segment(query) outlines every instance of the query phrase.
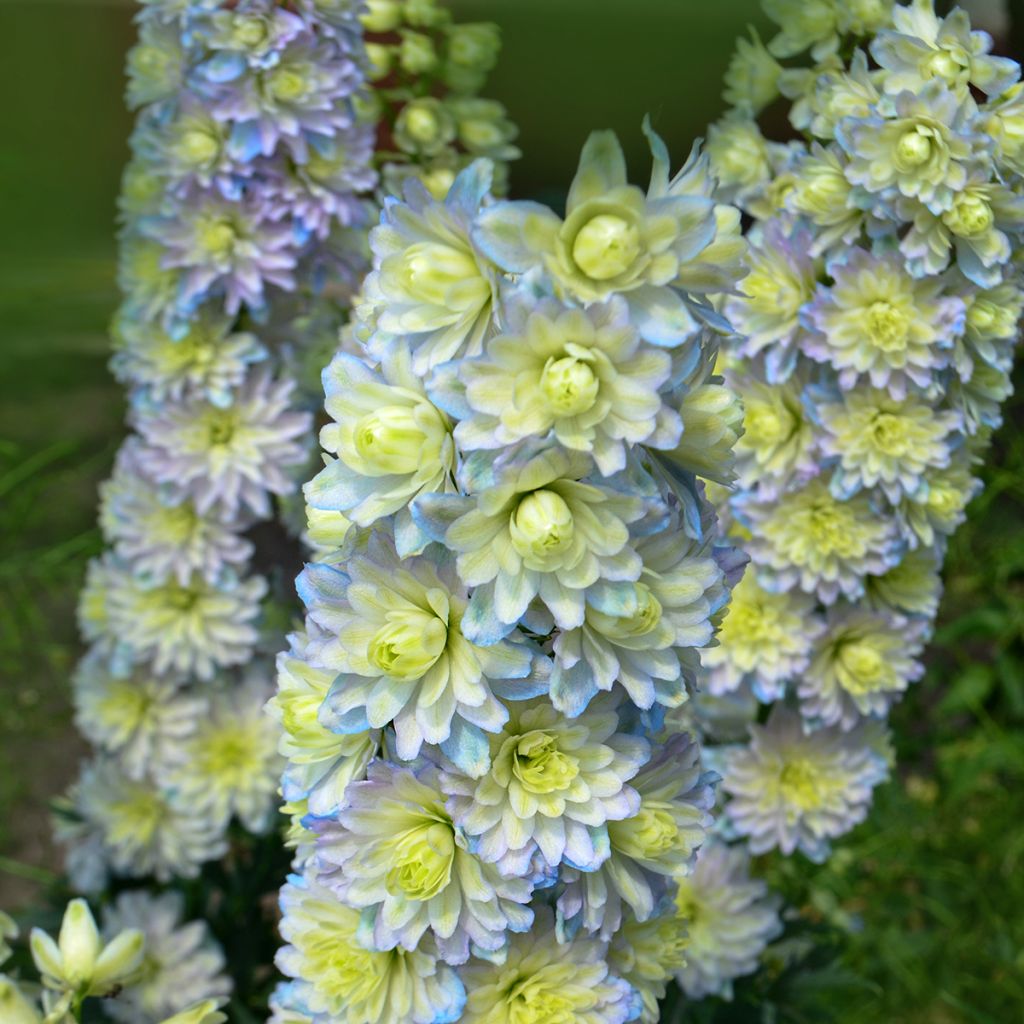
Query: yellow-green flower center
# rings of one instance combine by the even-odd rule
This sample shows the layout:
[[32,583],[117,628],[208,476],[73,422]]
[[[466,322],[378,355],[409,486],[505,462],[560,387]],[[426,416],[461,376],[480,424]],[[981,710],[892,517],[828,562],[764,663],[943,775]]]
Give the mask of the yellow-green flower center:
[[237,427],[237,415],[231,410],[211,410],[207,416],[207,437],[210,447],[224,446],[230,443]]
[[565,790],[579,774],[579,762],[577,758],[560,750],[555,737],[543,730],[535,730],[518,738],[512,758],[512,772],[527,791],[536,794],[545,794]]
[[198,245],[202,251],[214,258],[227,258],[233,251],[237,237],[234,227],[226,218],[218,217],[209,217],[204,219],[199,223],[196,236]]
[[542,489],[531,493],[522,498],[510,519],[510,536],[513,547],[520,556],[530,562],[532,567],[540,568],[549,565],[573,545],[575,526],[571,510],[563,498],[552,490]]
[[590,626],[602,635],[612,639],[625,639],[644,636],[652,632],[660,623],[663,611],[662,606],[646,584],[638,582],[634,584],[636,600],[636,609],[631,615],[615,616],[604,613],[592,608],[587,609],[587,621]]
[[842,674],[842,684],[847,691],[856,694],[867,693],[877,689],[885,676],[885,663],[881,654],[875,647],[863,640],[854,640],[842,644],[837,652],[836,659],[840,668],[844,670]]
[[218,154],[220,147],[217,137],[213,133],[196,128],[184,132],[181,137],[178,151],[183,160],[189,164],[199,166],[206,164],[213,160]]
[[275,100],[287,103],[296,101],[303,96],[307,88],[307,81],[305,76],[298,68],[285,66],[276,69],[269,73],[268,89]]
[[994,216],[991,206],[983,197],[973,194],[960,194],[956,199],[952,208],[942,215],[943,222],[954,234],[963,237],[972,237],[986,233],[993,226]]
[[909,322],[905,313],[888,301],[876,300],[867,309],[867,331],[872,344],[883,351],[890,352],[905,349],[909,333]]
[[405,609],[394,609],[387,613],[385,624],[378,629],[368,646],[367,659],[383,673],[398,680],[412,681],[420,678],[434,665],[446,648],[448,637],[448,625],[433,612],[412,607]]
[[366,467],[385,474],[414,474],[424,462],[427,455],[424,451],[426,435],[416,417],[416,410],[409,406],[388,406],[364,416],[358,423],[354,432],[354,444],[356,452]]
[[744,422],[745,431],[749,442],[755,445],[772,445],[789,437],[792,432],[793,418],[780,408],[763,403],[748,405]]
[[871,428],[871,436],[874,446],[882,452],[890,456],[901,457],[910,453],[911,446],[911,438],[904,419],[894,414],[882,412],[874,417]]
[[[477,282],[486,291],[486,282],[481,278],[480,271],[472,254],[467,248],[460,248],[436,242],[420,242],[410,246],[401,257],[401,278],[405,291],[414,299],[425,304],[450,308],[453,289],[465,287],[467,282]],[[473,293],[479,302],[479,287]]]
[[627,220],[613,214],[599,214],[588,221],[577,234],[572,247],[572,256],[577,266],[590,278],[603,281],[616,277],[625,272],[633,265],[640,253],[641,242],[639,229]]
[[232,41],[240,48],[251,49],[259,46],[267,39],[268,31],[266,22],[264,18],[248,15],[236,15],[233,20],[232,29]]
[[414,901],[429,900],[445,889],[450,882],[455,853],[454,830],[448,822],[429,821],[404,833],[395,843],[395,855],[386,877],[386,886],[391,895],[403,895]]
[[593,406],[600,389],[600,382],[588,362],[570,355],[565,355],[559,358],[549,358],[542,372],[540,383],[541,390],[551,409],[561,416],[575,416],[586,412]]
[[785,764],[780,772],[779,785],[784,801],[802,810],[812,810],[820,804],[822,795],[819,785],[819,772],[808,759],[798,758]]
[[636,816],[619,821],[609,822],[608,827],[612,845],[627,856],[642,859],[655,859],[673,849],[678,840],[679,832],[670,804],[664,801],[645,800]]
[[897,142],[895,160],[897,167],[904,172],[920,167],[928,162],[932,158],[934,144],[929,130],[923,127],[916,127],[904,133]]
[[949,82],[953,82],[964,68],[949,50],[941,49],[934,52],[928,59],[925,65],[925,74]]

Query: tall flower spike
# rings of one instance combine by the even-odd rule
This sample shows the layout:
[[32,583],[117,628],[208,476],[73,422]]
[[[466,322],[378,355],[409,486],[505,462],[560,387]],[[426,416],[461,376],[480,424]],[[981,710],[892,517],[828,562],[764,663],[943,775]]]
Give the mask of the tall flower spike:
[[[706,159],[699,153],[671,180],[664,144],[648,129],[655,165],[649,194],[626,183],[618,142],[598,132],[586,146],[565,222],[533,203],[497,202],[486,192],[492,171],[483,161],[462,170],[443,199],[413,184],[387,203],[371,240],[375,258],[351,332],[323,376],[330,422],[320,439],[333,457],[304,490],[319,555],[297,581],[307,611],[305,629],[284,658],[275,708],[287,730],[285,789],[293,807],[299,878],[285,890],[281,967],[293,980],[278,989],[273,1020],[330,1024],[360,1006],[360,1024],[393,1019],[369,997],[388,984],[383,966],[424,979],[401,996],[409,1020],[626,1022],[645,1013],[681,962],[672,899],[706,835],[715,776],[702,770],[694,736],[662,726],[663,708],[684,705],[700,671],[699,649],[711,644],[742,559],[722,545],[699,478],[730,479],[738,405],[712,369],[725,322],[706,297],[736,281],[740,244],[732,209],[717,203]],[[338,922],[346,961],[365,965],[358,977],[311,937],[317,920]],[[424,101],[396,124],[397,141],[444,120],[437,103]],[[428,61],[425,41],[406,37],[401,60]],[[391,25],[394,8],[378,2],[368,12],[375,25]],[[320,763],[333,779],[326,800],[316,784]]]
[[[752,271],[723,306],[743,335],[728,342],[720,365],[746,402],[746,433],[738,444],[737,489],[721,499],[735,537],[753,558],[713,649],[707,651],[708,684],[688,712],[704,725],[723,779],[723,812],[735,837],[756,853],[775,850],[823,859],[833,841],[866,816],[872,792],[889,767],[883,726],[891,704],[922,674],[920,653],[934,626],[944,551],[979,483],[972,473],[1000,416],[1018,333],[1024,229],[1020,200],[1020,66],[990,53],[992,42],[959,8],[940,18],[931,0],[901,3],[765,0],[764,10],[780,28],[767,50],[786,63],[775,79],[799,139],[782,145],[764,137],[753,119],[771,61],[743,40],[726,82],[734,108],[725,115],[720,142],[740,119],[760,140],[760,173],[732,191],[748,218]],[[708,915],[715,891],[742,860],[740,849],[707,849],[679,909],[691,919],[688,963],[677,975],[688,998],[729,993],[732,978],[750,972],[774,925],[774,913],[738,917],[753,938],[748,949]],[[740,137],[711,149],[712,165],[730,174],[746,145]],[[749,740],[735,743],[742,719],[749,719]]]
[[[100,522],[109,550],[90,567],[78,617],[90,650],[75,678],[77,722],[99,752],[73,788],[59,824],[73,885],[91,892],[120,877],[163,883],[194,877],[229,847],[247,864],[271,864],[280,839],[270,828],[284,754],[291,757],[282,790],[290,804],[314,814],[329,815],[378,749],[380,730],[337,734],[317,716],[334,676],[304,660],[319,635],[295,637],[291,659],[281,659],[282,691],[273,709],[282,727],[261,713],[272,671],[261,655],[280,647],[293,598],[284,585],[301,522],[299,476],[309,476],[320,372],[368,268],[364,236],[382,198],[373,193],[381,178],[447,191],[458,170],[485,152],[499,162],[517,155],[502,106],[476,96],[499,48],[494,25],[459,26],[429,0],[363,6],[352,0],[142,0],[137,17],[139,41],[128,56],[128,102],[138,113],[119,203],[122,224],[118,279],[125,296],[114,319],[112,371],[128,391],[131,430],[103,493]],[[426,492],[444,491],[455,460],[449,420],[428,399],[408,357],[396,353],[355,397],[340,380],[331,410],[343,435],[327,446],[378,483],[390,473],[393,493],[363,506],[352,485],[326,509],[311,510],[305,540],[321,549]],[[435,678],[442,700],[423,695],[420,718],[432,738],[453,719],[467,752],[487,750],[480,730],[500,728],[502,710],[488,686],[526,679],[538,659],[521,638],[480,656],[452,640],[452,680]],[[202,981],[199,955],[194,974],[167,968],[178,982],[154,976],[122,1005],[130,1019],[208,1024],[224,1019],[218,1008],[223,986]],[[412,983],[416,1005],[456,1007],[449,971],[444,996]],[[450,585],[453,627],[465,596],[450,568],[438,570]],[[402,446],[412,438],[415,483],[404,491]],[[430,95],[437,125],[451,125],[451,133],[435,139],[419,97]],[[266,878],[246,872],[247,902],[258,906]],[[400,40],[402,70],[385,82],[376,72],[393,57]],[[407,511],[404,541],[410,549],[427,543]],[[298,826],[289,835],[303,851],[310,835]],[[154,957],[177,945],[162,932]],[[410,978],[426,975],[413,959]],[[391,402],[376,401],[392,385]]]

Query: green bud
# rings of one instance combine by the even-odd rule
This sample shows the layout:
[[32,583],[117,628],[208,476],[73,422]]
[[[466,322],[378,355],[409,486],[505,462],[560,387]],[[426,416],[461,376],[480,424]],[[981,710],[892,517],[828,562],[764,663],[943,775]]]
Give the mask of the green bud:
[[990,204],[981,196],[969,193],[963,193],[956,196],[953,207],[942,215],[943,223],[956,235],[962,237],[973,237],[984,234],[991,229],[994,222],[994,215]]
[[436,67],[438,59],[434,45],[430,37],[418,32],[403,32],[399,53],[399,60],[403,69],[410,74],[418,75],[428,73]]
[[437,242],[425,242],[412,244],[402,256],[401,271],[403,285],[410,296],[423,303],[444,307],[448,305],[450,293],[463,282],[479,277],[480,272],[470,252]]
[[917,129],[911,129],[904,133],[897,143],[895,161],[900,170],[909,170],[927,163],[931,158],[933,150],[933,143],[930,136]]
[[451,62],[464,68],[485,71],[491,70],[495,65],[500,49],[500,31],[497,25],[489,23],[453,25],[448,37],[448,56]]
[[[360,462],[360,468],[368,475],[413,474],[428,457],[424,449],[430,440],[417,414],[421,409],[428,412],[434,408],[424,401],[419,407],[406,405],[384,407],[360,419],[353,433],[354,450]],[[430,418],[440,421],[435,409],[435,416]]]
[[397,0],[364,0],[365,8],[360,18],[361,23],[367,32],[380,33],[393,31],[400,25],[402,18],[401,3]]
[[391,71],[394,54],[394,47],[388,45],[370,42],[366,42],[364,47],[368,63],[367,76],[371,82],[380,80],[388,75]]

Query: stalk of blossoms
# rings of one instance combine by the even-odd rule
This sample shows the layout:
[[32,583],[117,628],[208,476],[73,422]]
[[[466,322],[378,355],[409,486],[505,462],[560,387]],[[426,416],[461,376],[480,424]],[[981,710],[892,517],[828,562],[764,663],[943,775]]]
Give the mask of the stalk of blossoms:
[[[353,0],[145,0],[138,15],[139,41],[128,57],[128,102],[139,112],[120,200],[122,223],[119,279],[125,298],[115,318],[113,372],[128,390],[131,430],[102,493],[100,522],[109,550],[91,566],[79,613],[89,649],[75,676],[76,721],[96,751],[70,794],[58,829],[69,844],[68,868],[75,888],[95,893],[123,878],[181,884],[224,855],[228,872],[242,864],[255,915],[263,883],[249,864],[272,864],[280,844],[273,831],[282,763],[277,725],[261,711],[273,688],[268,654],[279,648],[295,597],[282,582],[299,562],[293,537],[304,528],[313,545],[332,522],[303,520],[297,479],[310,473],[313,412],[320,402],[320,375],[366,266],[364,233],[373,216],[379,171],[437,179],[439,150],[395,153],[381,142],[396,133],[385,112],[450,80],[452,110],[463,104],[466,129],[443,146],[444,165],[455,167],[479,152],[514,156],[502,108],[474,96],[497,53],[493,26],[459,26],[427,0],[391,6],[406,23],[425,25],[438,50],[433,67],[406,66],[401,82],[380,83],[364,38],[381,17],[382,4],[367,10]],[[197,1001],[225,996],[230,986],[198,944],[205,925],[182,923],[184,909],[170,893],[151,899],[142,891],[110,912],[153,933],[145,985],[117,1004],[132,1022],[154,1022]],[[503,144],[487,143],[486,124],[497,125]]]
[[311,521],[335,523],[335,538],[298,577],[307,620],[281,657],[274,711],[286,731],[284,793],[293,808],[294,873],[282,892],[282,984],[272,1002],[275,1022],[374,1024],[571,1020],[594,1024],[656,1019],[667,981],[682,965],[685,927],[675,902],[709,824],[715,775],[704,770],[694,736],[665,725],[666,712],[686,703],[743,560],[722,546],[699,477],[729,480],[739,409],[711,368],[725,323],[707,296],[732,290],[742,271],[738,212],[716,202],[707,159],[697,150],[673,178],[662,141],[646,127],[655,163],[648,191],[628,184],[622,151],[612,133],[596,132],[585,145],[563,217],[536,203],[494,201],[491,162],[479,159],[459,172],[443,201],[418,182],[405,182],[404,200],[388,199],[370,241],[374,259],[350,334],[325,371],[324,468],[304,487]]
[[[958,9],[940,19],[929,0],[910,3],[765,0],[764,9],[780,28],[769,44],[741,41],[726,78],[730,110],[709,132],[707,151],[726,195],[750,216],[748,275],[722,308],[739,332],[723,358],[724,375],[745,404],[745,431],[737,446],[737,489],[721,496],[732,534],[749,552],[753,562],[736,590],[716,648],[705,653],[707,690],[694,705],[722,774],[727,830],[756,854],[774,851],[824,860],[833,841],[867,816],[873,788],[887,776],[889,756],[884,724],[888,710],[922,673],[920,654],[933,629],[946,544],[980,485],[973,472],[1001,418],[1024,296],[1020,271],[1024,218],[1021,184],[1024,117],[1018,64],[990,53],[992,41]],[[755,969],[760,945],[748,959],[705,967],[695,950],[680,983],[689,997],[727,991],[732,977]],[[782,94],[795,136],[782,143],[765,139],[755,118]],[[747,741],[731,742],[747,723]]]

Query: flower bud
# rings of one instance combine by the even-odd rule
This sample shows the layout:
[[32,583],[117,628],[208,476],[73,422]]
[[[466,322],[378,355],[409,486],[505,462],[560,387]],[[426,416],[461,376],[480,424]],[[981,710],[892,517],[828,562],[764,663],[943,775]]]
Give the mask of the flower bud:
[[500,48],[500,32],[497,25],[490,23],[459,24],[453,27],[449,35],[448,46],[448,56],[451,61],[461,67],[485,71],[490,70],[495,64]]
[[425,74],[433,70],[437,64],[437,54],[432,41],[429,36],[416,32],[403,32],[399,53],[399,60],[403,69],[410,74],[416,75]]
[[613,278],[627,271],[635,262],[641,251],[640,233],[637,227],[624,218],[613,214],[599,214],[584,224],[577,234],[572,246],[572,256],[577,266],[590,278],[603,281]]
[[455,120],[440,101],[432,96],[413,100],[405,105],[399,114],[395,126],[395,138],[400,147],[405,151],[430,155],[438,153],[455,138],[457,131]]
[[969,193],[957,195],[954,201],[953,207],[942,215],[943,223],[956,235],[962,237],[973,237],[984,234],[993,226],[994,215],[990,204],[981,196]]
[[542,489],[529,494],[520,501],[510,521],[510,534],[513,547],[524,560],[529,568],[546,569],[559,561],[558,557],[572,546],[575,530],[572,512],[563,498],[552,490]]
[[402,19],[401,5],[399,0],[364,0],[364,10],[359,18],[366,32],[381,33],[392,31],[398,27]]
[[361,418],[353,431],[354,446],[361,470],[368,475],[410,474],[416,472],[425,457],[423,450],[427,437],[418,420],[418,406],[385,406]]
[[43,1017],[39,1012],[25,997],[16,983],[10,978],[0,975],[0,1020],[5,1024],[43,1024]]
[[374,82],[386,77],[391,72],[394,53],[394,48],[388,45],[370,42],[366,42],[365,47],[365,52],[367,60],[367,77],[369,81]]
[[617,851],[635,859],[654,859],[670,851],[679,839],[679,829],[672,812],[671,805],[663,801],[645,800],[636,816],[622,820],[609,823],[609,831],[612,842]]
[[932,139],[928,135],[917,129],[911,129],[904,133],[897,142],[895,160],[898,167],[902,170],[908,170],[926,164],[931,157],[933,146]]
[[579,759],[560,750],[554,737],[544,731],[533,731],[518,739],[512,766],[513,773],[527,791],[536,794],[546,794],[566,789],[579,773]]
[[407,247],[401,258],[402,285],[411,297],[425,304],[449,308],[452,294],[467,281],[479,278],[480,272],[470,251],[436,242],[420,242]]

